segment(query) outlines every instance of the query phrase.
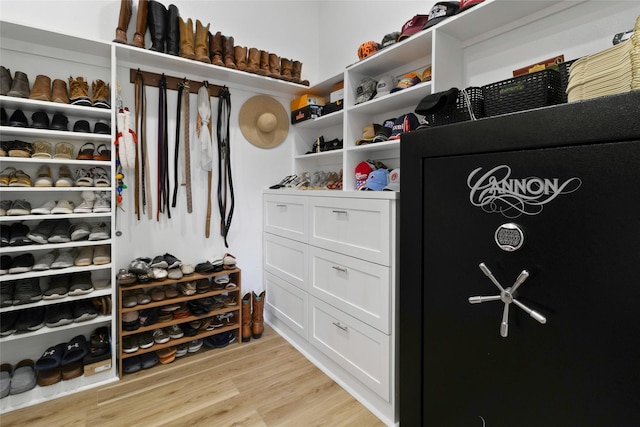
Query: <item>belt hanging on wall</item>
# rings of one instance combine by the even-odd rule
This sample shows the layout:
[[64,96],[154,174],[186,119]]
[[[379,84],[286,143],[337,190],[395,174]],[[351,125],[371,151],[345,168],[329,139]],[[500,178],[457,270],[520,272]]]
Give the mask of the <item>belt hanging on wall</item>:
[[156,221],[160,221],[160,214],[166,212],[169,218],[171,217],[168,199],[169,195],[168,182],[168,149],[167,118],[166,79],[163,74],[159,83],[158,119],[157,152],[157,198]]
[[233,183],[231,170],[230,153],[229,123],[231,106],[230,91],[225,86],[219,96],[217,124],[218,154],[219,165],[218,180],[218,202],[220,214],[221,227],[220,232],[224,239],[225,247],[229,247],[227,239],[233,214],[235,202],[234,198]]

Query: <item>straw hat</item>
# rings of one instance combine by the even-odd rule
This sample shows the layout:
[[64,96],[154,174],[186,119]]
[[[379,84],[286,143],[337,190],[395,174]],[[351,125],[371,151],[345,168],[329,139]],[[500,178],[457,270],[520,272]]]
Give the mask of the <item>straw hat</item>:
[[284,108],[278,101],[271,97],[264,95],[259,95],[251,98],[244,103],[239,112],[239,123],[241,131],[245,138],[252,144],[260,148],[272,148],[277,146],[283,142],[287,135],[289,126],[287,113]]

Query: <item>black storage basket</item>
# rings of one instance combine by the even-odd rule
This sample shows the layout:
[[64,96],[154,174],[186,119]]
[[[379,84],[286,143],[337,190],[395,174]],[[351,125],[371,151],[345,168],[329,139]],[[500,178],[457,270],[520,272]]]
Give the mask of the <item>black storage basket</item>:
[[570,69],[571,65],[576,61],[572,60],[570,61],[566,61],[562,63],[558,64],[558,68],[560,75],[560,80],[562,96],[562,102],[564,103],[568,102],[568,97],[566,91],[568,86],[568,82],[570,75]]
[[519,76],[483,86],[483,90],[486,116],[493,116],[558,104],[563,102],[560,73],[556,69],[548,68],[544,70]]
[[[467,101],[461,90],[456,98],[456,102],[436,112],[425,117],[431,126],[436,126],[471,120]],[[481,118],[485,116],[483,94],[481,87],[469,87],[465,89],[468,96],[471,109],[476,119]]]

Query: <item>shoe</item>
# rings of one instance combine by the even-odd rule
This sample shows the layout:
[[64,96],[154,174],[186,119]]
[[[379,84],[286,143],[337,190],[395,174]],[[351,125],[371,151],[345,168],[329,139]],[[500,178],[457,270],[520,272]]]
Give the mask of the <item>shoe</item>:
[[157,1],[149,0],[148,5],[147,26],[149,30],[152,45],[149,50],[157,52],[165,53],[166,29],[167,29],[166,22],[167,9],[163,4]]
[[12,264],[12,260],[10,256],[8,255],[4,255],[0,256],[0,275],[2,275],[9,274],[9,270]]
[[64,159],[68,160],[72,159],[74,149],[73,145],[67,142],[60,142],[55,145],[53,159]]
[[15,274],[27,272],[31,271],[35,262],[34,256],[30,253],[23,253],[11,259],[11,266],[9,269],[9,274]]
[[46,112],[42,111],[37,111],[32,114],[32,122],[31,127],[35,129],[49,129],[50,125],[49,118]]
[[32,241],[36,243],[43,244],[48,243],[48,240],[56,225],[56,220],[50,221],[44,220],[39,223],[34,229],[27,233],[27,237]]
[[67,116],[64,115],[60,113],[55,113],[52,118],[51,123],[50,129],[54,130],[63,131],[68,131],[68,121],[69,123]]
[[36,302],[42,300],[43,296],[39,283],[39,278],[31,278],[29,279],[22,279],[17,281],[15,285],[14,297],[13,304],[18,305],[26,304]]
[[126,353],[133,353],[139,350],[139,343],[138,339],[136,335],[127,335],[122,338],[123,348],[122,352]]
[[13,305],[15,289],[15,281],[8,281],[0,283],[0,306],[5,307]]
[[11,230],[11,226],[6,224],[2,224],[1,226],[0,224],[1,235],[0,246],[4,247],[10,245]]
[[48,243],[67,243],[71,241],[70,231],[71,225],[70,221],[68,219],[65,218],[55,221],[55,226],[51,232],[50,236],[47,238]]
[[66,343],[60,343],[60,344],[47,348],[40,358],[35,362],[35,367],[37,371],[58,368],[61,364],[62,357],[66,348]]
[[110,195],[108,192],[96,193],[96,198],[93,207],[93,213],[106,213],[111,212],[111,206]]
[[10,232],[9,245],[14,246],[22,246],[34,244],[32,240],[27,237],[30,231],[28,226],[22,223],[13,223],[10,227]]
[[82,361],[89,351],[89,347],[84,335],[77,335],[68,342],[65,349],[61,362],[62,367],[63,366],[71,364],[75,362]]
[[0,66],[0,95],[6,96],[11,89],[12,83],[11,73],[9,69],[5,68],[4,66]]
[[93,92],[92,104],[94,107],[101,108],[110,109],[111,107],[109,99],[110,99],[110,95],[109,84],[99,79],[92,82],[92,94]]
[[[91,233],[91,227],[88,223],[84,222],[73,224],[70,228],[70,233],[71,241],[77,241],[86,239]],[[75,213],[75,208],[74,211]]]
[[70,276],[65,274],[63,275],[53,276],[51,277],[47,288],[43,294],[43,300],[51,300],[60,299],[65,297],[69,294],[70,282]]
[[17,319],[20,312],[18,311],[12,311],[8,312],[0,313],[0,336],[2,337],[10,335],[17,332],[16,326]]
[[153,337],[153,333],[149,331],[146,331],[138,335],[138,341],[140,348],[144,349],[149,348],[153,346],[155,342]]
[[11,176],[9,180],[9,187],[31,187],[32,185],[31,177],[22,170],[16,170]]
[[72,273],[70,283],[69,291],[69,295],[72,296],[85,295],[93,292],[94,288],[92,283],[92,279],[91,272],[85,271],[83,272],[78,272]]
[[93,265],[102,265],[110,263],[111,261],[109,246],[107,245],[94,246],[93,259]]
[[[9,126],[14,127],[28,127],[28,121],[23,111],[19,109],[14,111],[10,117],[8,122]],[[11,156],[11,154],[9,155],[12,157],[23,157],[21,156]]]
[[136,276],[135,274],[130,272],[126,269],[120,269],[117,276],[117,281],[119,285],[127,285],[134,284],[136,281]]
[[[45,323],[47,327],[58,327],[70,324],[74,321],[72,309],[72,303],[62,303],[60,304],[55,304],[47,306],[45,316]],[[66,349],[66,343],[65,346]]]
[[180,292],[184,295],[188,296],[196,294],[197,291],[196,286],[196,282],[195,282],[189,281],[191,282],[181,282],[177,284],[177,287]]
[[58,254],[58,250],[54,249],[53,251],[47,253],[36,260],[32,269],[34,271],[43,271],[51,269],[51,265],[55,260]]
[[201,339],[195,339],[197,340],[190,341],[188,344],[188,352],[191,353],[198,352],[196,351],[200,350],[203,344],[203,340]]
[[13,201],[12,200],[2,199],[4,200],[0,200],[0,216],[6,216],[8,215],[8,211],[10,210],[13,203]]
[[93,261],[94,251],[94,247],[90,246],[84,246],[79,249],[78,254],[74,260],[74,266],[87,266],[91,265]]
[[30,93],[29,95],[29,99],[36,100],[47,101],[51,102],[51,80],[49,76],[43,75],[37,75]]
[[175,359],[175,355],[177,351],[175,347],[167,347],[169,348],[164,348],[157,351],[158,359],[159,357],[159,362],[162,364],[168,364],[174,361]]
[[70,250],[61,250],[57,257],[51,265],[51,269],[55,269],[68,268],[74,266],[74,260],[78,250],[72,249]]
[[59,169],[58,174],[58,178],[55,182],[55,187],[69,187],[73,186],[74,182],[71,172],[68,166],[62,165]]
[[[93,143],[89,142],[83,145],[80,149],[78,154],[76,158],[78,160],[91,160],[93,156],[93,152],[95,147]],[[75,122],[73,128],[73,132],[84,133],[90,133],[90,126],[87,120],[82,119]]]
[[110,238],[110,230],[106,223],[102,222],[101,223],[95,224],[91,227],[90,233],[88,239],[90,241],[105,240]]
[[83,200],[80,204],[74,208],[74,213],[89,213],[93,212],[94,203],[96,199],[96,194],[92,191],[82,191],[81,196]]
[[54,102],[69,104],[70,102],[68,95],[67,84],[64,80],[58,79],[54,79],[52,83],[52,90],[51,101]]
[[175,353],[176,358],[179,357],[181,357],[187,354],[188,352],[188,344],[186,343],[181,343],[183,344],[179,344],[176,348],[176,355]]
[[90,300],[86,299],[82,299],[84,300],[75,301],[72,306],[73,312],[74,322],[77,323],[91,320],[97,317],[98,313],[95,307]]
[[162,256],[167,264],[167,269],[172,269],[177,268],[181,266],[182,262],[171,254],[166,253]]
[[168,264],[164,257],[165,256],[155,256],[150,265],[151,268],[155,268],[166,269],[168,268]]
[[20,199],[21,200],[15,200],[7,211],[7,216],[12,216],[29,215],[31,212],[31,205],[28,201]]
[[41,214],[46,215],[51,214],[51,210],[55,207],[57,203],[53,200],[49,200],[39,207],[31,210],[31,214]]
[[31,390],[35,387],[37,382],[36,377],[36,373],[33,360],[26,359],[19,362],[16,366],[12,375],[9,394],[12,395],[16,395]]
[[170,340],[170,336],[162,329],[159,328],[153,331],[153,338],[155,342],[159,344],[163,344],[169,341]]
[[69,97],[71,105],[91,106],[91,100],[89,96],[89,91],[88,82],[85,81],[83,77],[78,77],[75,79],[70,76],[68,80],[69,83],[70,93]]
[[24,98],[28,98],[29,94],[29,81],[27,76],[24,72],[16,71],[12,80],[11,89],[7,92],[7,96],[17,97]]
[[80,187],[94,187],[94,181],[93,176],[90,169],[78,168],[75,172],[75,186]]
[[180,326],[176,325],[172,325],[167,328],[166,327],[166,332],[172,340],[173,339],[178,339],[184,336],[184,334]]
[[[108,147],[104,144],[100,144],[96,150],[96,154],[94,154],[93,160],[105,161],[109,161],[111,158],[111,152]],[[100,120],[95,123],[93,132],[94,134],[111,135],[111,130],[109,124]]]
[[34,187],[53,187],[53,180],[51,174],[51,168],[47,165],[41,165],[38,170],[36,176],[34,183]]
[[232,255],[228,253],[226,253],[223,258],[224,268],[225,269],[234,269],[236,265],[236,258]]
[[69,200],[62,200],[58,201],[55,207],[51,210],[51,214],[72,214],[74,211],[75,206],[73,202]]
[[193,274],[195,270],[194,266],[190,264],[186,264],[184,263],[180,265],[180,269],[183,275],[183,276],[187,276]]
[[52,159],[52,146],[50,142],[46,141],[36,141],[32,143],[34,152],[31,157],[33,158]]

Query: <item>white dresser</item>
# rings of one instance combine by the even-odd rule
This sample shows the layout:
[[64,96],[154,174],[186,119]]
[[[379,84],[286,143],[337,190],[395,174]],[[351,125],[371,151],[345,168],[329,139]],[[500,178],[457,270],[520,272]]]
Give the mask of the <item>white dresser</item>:
[[268,190],[264,192],[264,284],[266,291],[266,321],[315,364],[353,395],[389,426],[397,423],[396,351],[397,343],[396,319],[397,255],[399,192],[369,192]]

